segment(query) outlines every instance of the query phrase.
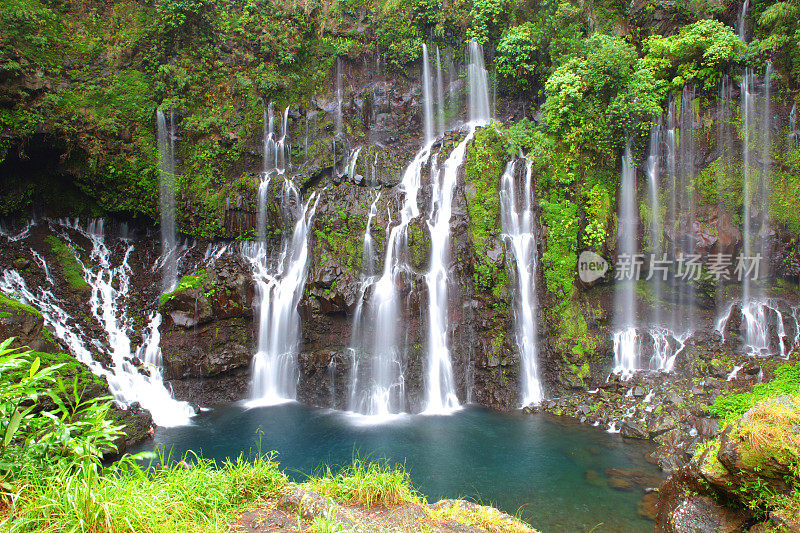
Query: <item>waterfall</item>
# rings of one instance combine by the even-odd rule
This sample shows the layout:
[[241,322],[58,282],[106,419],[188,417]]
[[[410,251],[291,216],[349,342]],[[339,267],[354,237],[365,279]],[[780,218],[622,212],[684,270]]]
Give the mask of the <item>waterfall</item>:
[[428,54],[427,45],[423,43],[422,48],[423,70],[423,103],[424,107],[423,120],[423,127],[425,144],[430,143],[434,138],[433,117],[433,83]]
[[[719,155],[719,160],[717,172],[717,207],[718,211],[717,224],[717,231],[720,236],[726,231],[725,225],[725,219],[731,216],[730,210],[725,205],[725,185],[723,177],[736,174],[733,164],[733,137],[728,123],[731,117],[733,96],[733,85],[729,76],[725,75],[722,79],[719,97],[719,112],[717,122],[717,144]],[[719,283],[716,290],[716,300],[720,304],[725,298],[723,285]]]
[[641,367],[638,358],[639,349],[636,344],[637,339],[635,326],[636,306],[635,292],[636,286],[636,269],[633,268],[638,226],[636,195],[636,172],[629,139],[626,143],[624,155],[622,159],[622,176],[618,210],[617,261],[629,265],[623,270],[630,278],[618,280],[615,287],[614,307],[618,330],[614,335],[614,372],[627,376]]
[[336,136],[340,138],[343,134],[343,119],[342,112],[343,102],[342,85],[341,58],[337,57],[336,70],[336,96],[337,100],[336,123]]
[[[660,118],[651,127],[649,151],[647,162],[647,174],[649,190],[650,224],[650,242],[651,252],[656,261],[666,261],[666,254],[662,254],[662,236],[663,228],[659,198],[660,147],[661,147],[663,122]],[[655,273],[653,263],[650,264],[651,269],[654,301],[655,301],[653,322],[658,325],[661,321],[661,304],[663,288],[663,274]]]
[[739,330],[743,335],[745,352],[750,356],[762,356],[777,355],[783,358],[788,358],[792,351],[800,345],[800,307],[790,307],[781,312],[779,303],[766,299],[758,300],[752,299],[742,303],[739,309],[736,304],[731,304],[717,322],[716,329],[721,335],[724,343],[727,323],[734,318],[733,313],[739,311],[741,321],[739,325]]
[[[751,152],[750,143],[753,106],[752,79],[752,72],[748,69],[743,76],[741,88],[741,105],[743,142],[742,146],[743,158],[742,164],[743,174],[743,255],[746,259],[752,256],[752,243],[751,206],[752,198],[750,168]],[[748,302],[751,297],[750,276],[745,274],[742,281],[742,303]]]
[[535,277],[536,269],[536,243],[533,224],[532,191],[532,161],[525,159],[525,179],[522,191],[522,198],[518,199],[516,194],[517,188],[514,177],[515,161],[509,161],[501,178],[500,200],[501,206],[501,224],[504,238],[514,258],[514,272],[517,288],[517,295],[513,301],[516,341],[521,361],[521,388],[522,406],[539,403],[543,397],[542,387],[538,376],[537,352],[536,285]]
[[263,175],[267,175],[276,168],[277,152],[276,148],[274,118],[274,106],[273,102],[269,102],[268,106],[264,109],[263,120],[262,140],[263,150]]
[[455,188],[459,170],[464,161],[467,146],[474,134],[475,126],[471,125],[468,135],[457,145],[440,170],[435,168],[432,173],[434,180],[433,187],[432,210],[428,222],[431,238],[431,260],[430,269],[425,278],[428,290],[429,324],[427,373],[425,386],[426,398],[425,412],[431,414],[448,413],[460,406],[456,395],[447,337],[449,332],[448,310],[449,306],[448,295],[450,252],[450,221],[452,213],[453,193]]
[[473,123],[482,123],[490,120],[488,81],[488,74],[484,65],[483,49],[481,45],[475,42],[468,43],[469,59],[468,69],[469,91],[469,120]]
[[788,122],[789,128],[789,139],[796,145],[800,136],[797,129],[797,105],[795,102],[790,110]]
[[443,82],[443,73],[441,63],[441,56],[439,47],[437,45],[436,50],[436,94],[437,108],[436,112],[437,122],[437,131],[439,135],[445,132],[445,106]]
[[441,414],[450,412],[460,406],[456,393],[448,343],[449,325],[448,311],[449,307],[448,295],[450,256],[450,221],[452,213],[453,195],[459,171],[466,156],[466,148],[474,135],[476,127],[485,124],[489,119],[488,74],[484,66],[482,46],[472,42],[468,45],[470,61],[468,66],[469,88],[469,120],[467,136],[458,144],[440,169],[435,164],[432,173],[434,179],[431,212],[428,222],[431,238],[431,259],[430,270],[425,276],[429,301],[429,315],[428,356],[425,387],[426,401],[425,414]]
[[362,150],[361,145],[352,151],[347,165],[347,174],[350,180],[354,180],[358,158]]
[[649,334],[653,341],[652,346],[652,353],[649,364],[649,370],[669,372],[673,370],[676,357],[685,348],[685,343],[690,334],[677,335],[668,329],[660,327],[656,327],[649,330]]
[[[678,197],[679,207],[681,215],[678,220],[678,231],[686,236],[686,240],[680,243],[680,253],[687,258],[691,257],[695,252],[695,241],[694,228],[696,216],[694,190],[693,186],[696,168],[695,161],[695,154],[696,150],[694,132],[697,121],[694,89],[684,86],[682,93],[680,115],[680,134],[678,147],[679,153],[679,172],[677,177]],[[694,281],[687,280],[682,283],[681,289],[678,294],[678,309],[687,309],[688,317],[684,316],[685,322],[681,323],[676,322],[675,329],[680,326],[694,329],[696,293]]]
[[759,275],[765,275],[765,261],[768,261],[769,253],[769,188],[771,176],[771,94],[772,61],[768,59],[766,67],[764,81],[764,90],[762,108],[762,115],[760,119],[761,137],[761,170],[758,194],[759,208],[761,215],[760,219],[759,240],[760,244]]
[[168,292],[174,289],[177,283],[177,243],[175,217],[175,175],[177,167],[175,159],[175,150],[174,113],[171,113],[169,125],[161,109],[157,108],[156,112],[157,122],[157,133],[160,168],[160,179],[159,184],[161,233],[163,265],[162,274],[162,292]]
[[282,213],[286,219],[294,220],[294,227],[290,235],[284,235],[279,256],[272,262],[264,242],[257,242],[245,247],[245,256],[251,263],[256,283],[259,321],[258,350],[253,359],[253,378],[250,405],[270,405],[295,399],[298,374],[295,358],[299,349],[300,321],[297,306],[304,290],[309,256],[308,236],[310,224],[319,198],[313,193],[303,205],[300,190],[285,177],[281,194]]
[[[105,241],[103,220],[93,220],[84,228],[76,222],[67,224],[58,222],[50,224],[55,230],[65,226],[81,235],[92,244],[88,262],[84,263],[76,252],[76,258],[82,270],[82,277],[92,290],[88,302],[92,320],[105,332],[107,344],[94,337],[69,315],[55,293],[56,285],[43,258],[34,253],[44,270],[46,283],[39,286],[36,293],[29,289],[21,275],[14,269],[4,271],[0,281],[0,290],[16,296],[22,301],[39,309],[46,325],[56,337],[67,345],[71,353],[94,373],[106,379],[110,391],[118,405],[125,408],[137,402],[151,413],[156,424],[160,426],[175,426],[189,423],[195,411],[188,403],[174,400],[164,385],[161,372],[160,336],[158,330],[161,318],[157,312],[151,315],[148,329],[144,332],[142,345],[133,353],[129,335],[133,331],[134,319],[128,316],[124,307],[130,297],[130,285],[131,267],[127,264],[134,248],[133,244],[119,242],[119,248],[125,247],[122,259],[115,264],[110,246]],[[108,354],[111,363],[108,369],[92,357],[92,349]],[[137,357],[147,368],[149,375],[141,374],[133,361]],[[79,249],[66,232],[59,236],[74,249]]]
[[744,0],[742,6],[741,10],[738,15],[736,28],[738,37],[744,42],[747,42],[745,30],[745,24],[750,2],[750,0]]
[[[405,383],[401,359],[397,348],[379,337],[383,332],[395,336],[390,320],[396,318],[393,299],[374,298],[372,305],[378,305],[377,311],[371,314],[377,319],[372,357],[366,360],[363,350],[365,342],[363,331],[366,324],[362,316],[365,292],[371,287],[378,289],[375,277],[374,252],[371,230],[373,220],[377,213],[378,194],[371,205],[364,237],[362,257],[362,280],[353,320],[354,330],[350,350],[353,356],[352,381],[350,393],[349,410],[381,419],[402,411],[405,403]],[[358,379],[363,368],[362,363],[367,365],[364,382]],[[399,235],[394,227],[391,235]],[[386,291],[388,286],[384,285],[379,288]],[[388,272],[384,268],[384,276]]]
[[[365,306],[366,317],[358,320],[371,325],[373,329],[369,339],[360,334],[353,340],[361,345],[352,347],[355,359],[350,410],[366,415],[382,417],[405,410],[405,394],[402,357],[403,353],[399,345],[400,297],[398,293],[398,285],[403,274],[411,269],[406,260],[407,232],[410,221],[420,215],[417,198],[421,183],[422,173],[431,156],[432,142],[424,145],[406,169],[399,187],[404,195],[404,202],[400,210],[400,220],[388,233],[382,274],[376,281],[368,280],[362,290],[372,289],[371,297]],[[362,365],[361,359],[369,359],[366,371],[368,378],[366,383],[359,382],[358,375]]]

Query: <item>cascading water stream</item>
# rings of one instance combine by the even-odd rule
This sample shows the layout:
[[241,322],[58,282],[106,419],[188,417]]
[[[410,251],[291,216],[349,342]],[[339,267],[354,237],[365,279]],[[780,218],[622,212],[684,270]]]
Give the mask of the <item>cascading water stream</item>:
[[362,150],[361,145],[353,150],[349,158],[347,169],[347,174],[350,180],[354,180],[359,156]]
[[[693,190],[696,170],[695,155],[696,151],[695,132],[695,126],[699,122],[697,109],[699,108],[694,89],[684,86],[682,92],[680,114],[680,133],[678,149],[679,162],[676,186],[680,212],[678,219],[678,232],[685,236],[680,246],[680,254],[687,258],[692,257],[695,253],[696,241],[694,233],[696,218],[695,196]],[[684,281],[678,293],[678,305],[676,309],[685,309],[685,314],[681,320],[676,320],[674,329],[695,329],[695,319],[696,289],[693,281]]]
[[425,388],[426,396],[426,406],[424,412],[428,414],[446,414],[458,408],[460,404],[456,395],[448,340],[449,326],[448,312],[449,306],[448,296],[450,251],[450,220],[452,213],[453,194],[459,170],[466,155],[466,148],[474,134],[475,126],[470,123],[470,129],[464,140],[459,143],[445,162],[441,169],[435,168],[432,173],[434,177],[432,205],[432,212],[428,222],[431,238],[431,260],[430,269],[425,278],[428,291],[429,320],[428,357]]
[[336,133],[337,137],[341,137],[343,134],[343,113],[342,109],[343,105],[342,72],[341,58],[337,57],[336,70],[336,99],[337,103],[336,114]]
[[[405,170],[400,186],[404,196],[404,202],[400,210],[400,220],[389,232],[386,242],[386,248],[382,274],[371,286],[372,292],[365,306],[366,318],[359,320],[370,324],[373,329],[369,339],[360,333],[355,340],[361,344],[353,348],[355,357],[368,359],[367,380],[359,381],[358,372],[353,372],[354,383],[351,390],[351,410],[361,414],[372,416],[378,420],[405,410],[402,352],[399,344],[400,298],[398,287],[402,274],[410,269],[406,259],[407,241],[407,232],[410,221],[420,215],[417,199],[422,179],[422,173],[431,156],[432,143],[426,143]],[[364,286],[364,292],[370,287]]]
[[[379,420],[400,412],[404,407],[405,383],[399,353],[393,345],[373,346],[384,349],[367,358],[362,349],[365,344],[363,311],[364,297],[367,290],[375,285],[375,261],[371,229],[374,218],[377,214],[378,195],[371,205],[364,237],[362,268],[362,279],[353,320],[354,328],[351,350],[353,356],[352,383],[350,393],[349,410],[357,413],[364,414]],[[380,321],[391,315],[391,309],[379,306],[377,316]],[[366,380],[359,380],[362,361],[367,365]],[[373,304],[390,306],[394,303],[373,298]],[[389,330],[388,324],[379,324],[385,332]],[[373,342],[381,342],[377,332]]]
[[776,355],[786,359],[794,349],[800,346],[800,306],[786,308],[782,311],[779,303],[768,299],[752,299],[738,305],[734,303],[728,306],[727,311],[721,315],[716,325],[716,330],[721,334],[724,343],[728,322],[734,319],[733,312],[740,312],[738,328],[742,335],[744,342],[744,348],[747,354],[754,357]]
[[[751,89],[753,76],[749,68],[743,76],[741,88],[741,103],[743,147],[742,149],[743,157],[742,165],[743,177],[743,255],[745,259],[752,256],[752,238],[751,205],[752,201],[750,167],[751,153],[750,144],[753,101],[753,96]],[[742,301],[745,306],[751,297],[751,289],[750,276],[744,276],[742,282]]]
[[488,74],[485,68],[482,46],[472,41],[468,46],[470,59],[468,67],[469,97],[469,115],[468,132],[464,139],[457,145],[440,169],[435,164],[432,173],[434,179],[431,212],[428,222],[431,239],[431,258],[430,269],[425,278],[428,290],[429,316],[428,355],[425,388],[426,404],[424,412],[428,414],[446,414],[460,407],[456,393],[448,340],[449,328],[448,310],[449,306],[448,294],[450,258],[450,222],[453,204],[453,195],[459,171],[466,157],[466,149],[478,126],[485,124],[489,119]]
[[429,61],[427,45],[423,43],[422,48],[423,72],[423,103],[424,107],[423,120],[423,124],[424,140],[425,144],[431,143],[435,136],[433,123],[434,119],[433,104],[433,81]]
[[168,292],[174,289],[177,284],[177,242],[175,218],[175,175],[177,167],[175,156],[175,149],[174,112],[170,115],[169,125],[162,111],[159,107],[156,111],[157,125],[157,133],[160,167],[159,194],[160,200],[160,214],[162,250],[162,292]]
[[290,180],[284,178],[282,194],[282,212],[288,218],[295,220],[291,235],[283,240],[280,254],[275,261],[271,261],[265,243],[259,242],[244,247],[245,256],[251,263],[256,283],[259,314],[258,350],[253,359],[253,376],[250,405],[272,405],[295,399],[298,375],[295,358],[299,349],[300,321],[297,306],[304,290],[309,256],[308,236],[310,224],[319,198],[314,194],[303,204],[300,192]]
[[536,267],[536,243],[534,234],[532,200],[532,161],[525,159],[525,175],[521,198],[517,198],[517,187],[515,177],[516,160],[508,163],[502,176],[500,195],[502,232],[508,248],[513,254],[517,293],[513,303],[514,308],[516,341],[521,361],[520,366],[522,407],[540,403],[543,398],[542,387],[538,376],[536,283],[535,279]]
[[468,69],[469,91],[469,119],[471,124],[482,124],[490,119],[490,111],[488,83],[488,73],[484,64],[483,50],[482,46],[475,42],[469,42],[468,47],[469,58]]
[[[164,385],[161,373],[161,354],[158,328],[161,318],[157,312],[151,314],[148,329],[143,334],[143,342],[134,355],[131,348],[130,334],[133,330],[133,319],[127,316],[125,305],[129,298],[131,269],[127,262],[135,245],[128,243],[120,243],[124,248],[121,261],[114,265],[111,248],[106,243],[102,220],[91,221],[85,230],[77,221],[51,221],[51,228],[55,230],[66,228],[77,232],[91,243],[88,262],[84,263],[77,253],[76,258],[82,269],[82,277],[91,289],[89,304],[92,318],[106,334],[107,344],[92,338],[66,311],[54,292],[55,284],[42,258],[37,259],[43,266],[47,288],[39,286],[38,293],[31,291],[16,270],[6,270],[0,280],[0,289],[39,309],[46,324],[60,340],[66,344],[72,354],[98,376],[105,377],[111,393],[119,405],[125,408],[137,402],[151,413],[156,424],[160,426],[174,426],[188,424],[195,413],[188,403],[174,400]],[[92,357],[89,344],[95,349],[108,355],[111,363],[108,369]],[[132,361],[135,356],[145,363],[149,375],[141,374]],[[74,249],[79,249],[65,231],[59,236]]]
[[439,47],[437,45],[436,50],[436,102],[437,100],[436,112],[438,133],[441,134],[445,132],[445,108],[443,80],[443,73],[441,63],[441,56]]
[[766,260],[769,256],[769,197],[769,186],[771,178],[771,82],[773,68],[771,60],[768,60],[765,71],[764,82],[764,90],[762,106],[762,114],[760,118],[761,140],[761,171],[758,192],[759,210],[761,215],[760,219],[759,240],[760,244],[759,275],[764,276],[766,268]]
[[[657,261],[663,261],[665,265],[666,255],[662,253],[662,237],[663,227],[661,209],[659,198],[660,151],[662,140],[663,121],[659,119],[654,122],[651,130],[649,152],[647,162],[648,196],[650,211],[650,242],[651,252]],[[664,277],[662,272],[654,270],[655,265],[651,264],[653,295],[655,303],[654,308],[654,315],[652,321],[656,324],[661,324],[661,305]]]
[[[614,305],[617,327],[613,337],[614,351],[614,372],[628,378],[636,370],[641,368],[639,357],[640,350],[637,337],[635,320],[636,312],[635,286],[636,280],[633,270],[626,270],[631,279],[622,279],[617,281],[615,287]],[[631,148],[631,141],[627,140],[622,161],[622,175],[619,204],[617,248],[619,261],[631,265],[636,252],[636,239],[638,224],[636,196],[636,173]]]
[[736,28],[738,37],[744,42],[747,43],[745,26],[747,14],[749,9],[750,0],[744,0],[742,7],[737,19],[737,24]]

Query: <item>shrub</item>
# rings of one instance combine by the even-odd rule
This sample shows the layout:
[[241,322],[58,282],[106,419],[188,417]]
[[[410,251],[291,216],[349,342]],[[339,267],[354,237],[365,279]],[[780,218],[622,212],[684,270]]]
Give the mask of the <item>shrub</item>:
[[783,395],[800,396],[800,365],[792,365],[786,364],[777,368],[775,372],[775,379],[770,382],[755,384],[751,392],[725,395],[717,398],[714,404],[709,408],[709,412],[721,419],[722,423],[727,424],[735,420],[764,399]]

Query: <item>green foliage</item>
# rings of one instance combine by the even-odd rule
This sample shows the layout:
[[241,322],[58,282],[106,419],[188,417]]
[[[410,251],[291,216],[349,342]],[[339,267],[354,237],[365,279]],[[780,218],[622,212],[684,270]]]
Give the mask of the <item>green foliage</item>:
[[763,56],[771,58],[776,69],[782,75],[784,79],[796,89],[800,83],[800,5],[795,1],[758,1],[754,3],[753,15],[756,20],[755,34],[756,38],[751,44],[752,48]]
[[185,275],[180,279],[177,287],[173,291],[159,295],[159,305],[162,306],[174,297],[178,293],[182,291],[201,288],[206,286],[208,279],[207,273],[204,269],[200,269],[193,274]]
[[74,379],[69,387],[58,378],[62,364],[51,365],[49,361],[26,350],[10,349],[11,338],[0,344],[0,433],[0,480],[5,491],[35,476],[63,476],[87,469],[97,472],[101,465],[102,452],[114,449],[114,442],[120,430],[106,419],[110,405],[106,397],[85,398],[81,380]]
[[[800,203],[800,148],[793,146],[780,149],[780,158],[782,164],[773,166],[769,182],[770,194],[770,214],[777,221],[787,224],[795,234],[800,234],[800,212],[797,208]],[[751,172],[754,177],[758,173]]]
[[785,364],[777,368],[775,372],[775,380],[768,382],[755,384],[751,392],[725,395],[718,397],[714,404],[709,408],[709,412],[721,419],[722,423],[729,423],[737,419],[749,409],[765,399],[783,395],[800,396],[800,365]]
[[508,0],[473,0],[470,12],[471,24],[467,31],[467,39],[479,43],[484,44],[499,37],[500,32],[508,19]]
[[159,0],[156,4],[156,10],[162,30],[167,35],[183,31],[189,26],[197,24],[201,22],[207,7],[203,0]]
[[150,467],[143,467],[130,457],[101,471],[83,470],[69,476],[31,478],[8,518],[1,523],[11,533],[42,531],[157,531],[166,533],[191,531],[210,532],[222,531],[256,500],[274,495],[286,482],[285,476],[280,472],[272,454],[257,457],[250,462],[241,456],[235,460],[218,464],[212,460],[187,456],[178,461],[162,453]]
[[509,145],[509,157],[516,157],[521,153],[525,154],[530,152],[537,142],[537,133],[536,124],[527,118],[522,118],[521,120],[514,122],[506,127],[503,133]]
[[[26,58],[34,59],[35,64],[49,64],[56,60],[56,44],[60,38],[58,24],[58,17],[55,11],[46,4],[38,0],[0,0],[0,49],[9,47]],[[4,53],[1,57],[4,62],[2,67],[6,72],[13,71],[20,73],[23,67],[20,63],[10,59],[11,54]]]
[[10,298],[0,291],[0,310],[7,312],[16,314],[21,312],[41,317],[41,314],[39,310],[29,305],[23,303],[15,299]]
[[309,480],[306,484],[310,489],[344,503],[364,505],[368,507],[375,505],[389,506],[422,502],[422,498],[411,485],[409,474],[402,466],[393,467],[387,462],[367,462],[357,456],[349,466],[334,474],[328,466],[317,476]]
[[587,201],[585,205],[586,219],[583,235],[583,243],[585,247],[599,250],[605,242],[608,235],[608,227],[613,213],[611,198],[608,190],[599,184],[595,184],[587,193]]
[[662,96],[652,76],[636,68],[638,59],[636,49],[621,38],[594,33],[588,40],[586,54],[570,59],[556,69],[545,84],[546,101],[544,107],[548,130],[564,143],[585,150],[593,150],[608,162],[613,161],[627,136],[635,134],[645,136],[649,130],[651,117],[662,113],[659,104]]
[[643,47],[646,55],[640,62],[639,69],[651,72],[656,79],[665,83],[672,89],[679,89],[686,84],[694,83],[701,85],[706,89],[715,88],[724,72],[730,67],[739,62],[746,47],[731,28],[716,20],[701,20],[692,24],[681,27],[677,34],[667,37],[655,35],[645,40]]
[[354,214],[349,214],[340,209],[337,217],[331,217],[317,222],[322,225],[322,229],[316,229],[314,233],[315,237],[315,256],[322,258],[323,263],[333,259],[355,277],[361,268],[363,248],[362,241],[363,234],[366,228],[366,216]]
[[530,92],[537,84],[542,75],[542,66],[541,47],[535,25],[529,21],[521,25],[510,28],[506,31],[497,47],[496,69],[499,75],[511,86],[523,92]]
[[568,200],[554,201],[542,200],[542,223],[547,229],[547,247],[542,256],[543,269],[547,289],[561,299],[570,299],[573,295],[577,263],[578,210],[576,205]]
[[50,245],[52,251],[55,255],[63,275],[70,286],[79,291],[85,292],[90,290],[90,287],[83,277],[83,269],[77,258],[74,249],[67,245],[53,235],[49,235],[45,238],[45,242]]
[[507,288],[507,272],[498,264],[487,256],[492,243],[499,245],[500,212],[499,181],[509,157],[509,143],[493,125],[476,132],[467,152],[464,175],[467,186],[467,209],[469,216],[470,236],[475,254],[474,277],[476,287],[482,290],[492,291],[497,299],[502,297]]

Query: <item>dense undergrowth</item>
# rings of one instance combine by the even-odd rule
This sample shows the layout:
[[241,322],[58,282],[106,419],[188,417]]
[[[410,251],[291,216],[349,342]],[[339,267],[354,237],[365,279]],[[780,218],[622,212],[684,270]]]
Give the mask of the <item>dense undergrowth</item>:
[[[114,455],[115,443],[121,432],[109,416],[110,397],[85,398],[86,384],[73,379],[67,386],[60,377],[65,371],[63,363],[49,364],[51,358],[12,348],[10,339],[0,344],[0,478],[0,529],[9,532],[83,532],[106,533],[126,531],[162,533],[226,531],[244,510],[275,495],[290,482],[279,469],[273,453],[256,452],[220,463],[190,454],[180,459],[161,452],[127,455],[112,462],[103,459]],[[425,501],[411,486],[408,473],[399,467],[355,459],[353,465],[336,473],[327,468],[321,477],[311,476],[304,486],[345,503],[385,506]]]
[[720,396],[709,409],[711,413],[720,418],[723,423],[730,423],[763,400],[783,395],[793,396],[800,398],[800,365],[785,364],[778,367],[775,371],[775,377],[772,381],[754,384],[752,391],[744,393]]

